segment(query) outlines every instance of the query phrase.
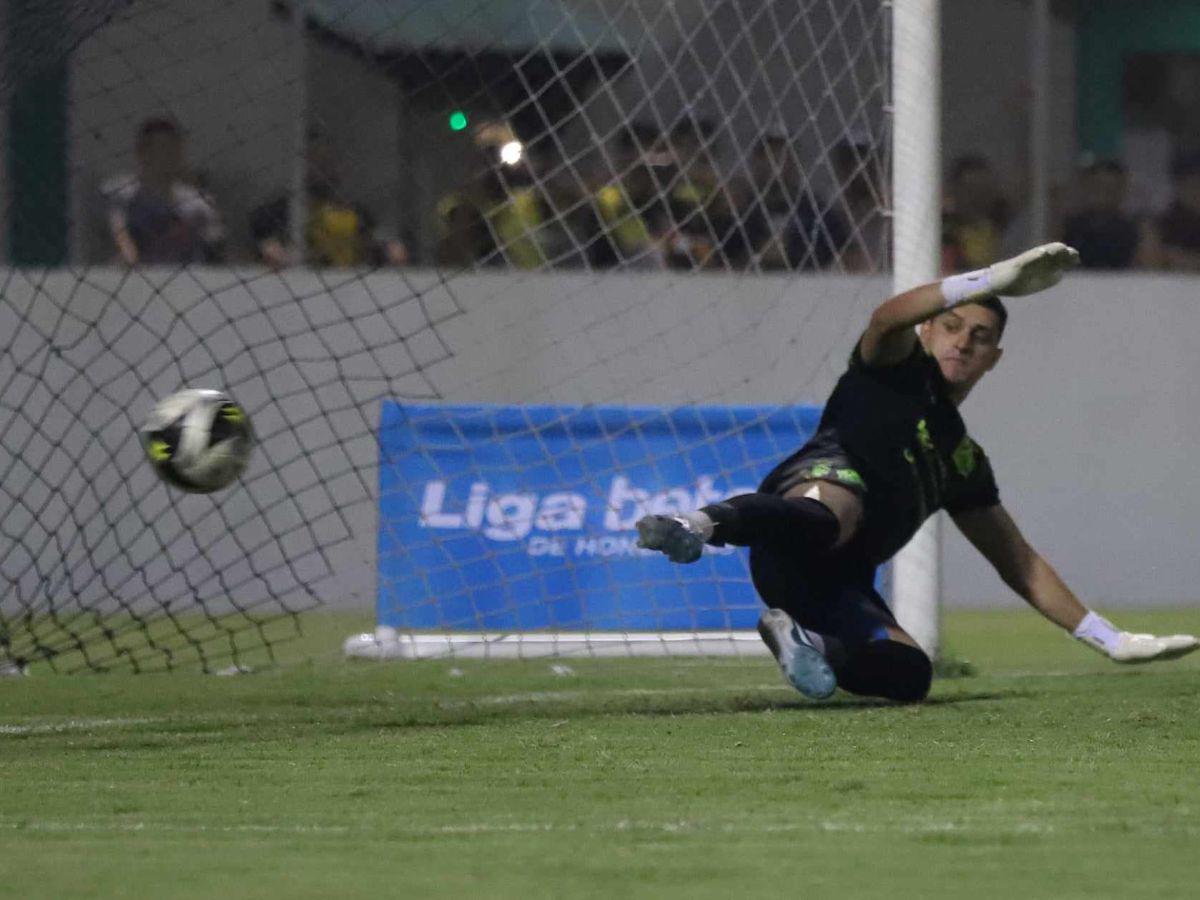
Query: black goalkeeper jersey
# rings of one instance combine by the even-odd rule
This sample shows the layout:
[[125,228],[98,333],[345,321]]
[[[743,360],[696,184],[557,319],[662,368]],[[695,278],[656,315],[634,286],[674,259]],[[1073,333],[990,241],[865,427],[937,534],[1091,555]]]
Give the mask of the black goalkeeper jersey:
[[925,519],[940,508],[953,514],[999,503],[998,490],[989,461],[981,448],[969,437],[959,412],[947,394],[947,384],[936,361],[918,343],[910,357],[895,365],[875,367],[864,364],[857,344],[848,366],[828,400],[816,434],[806,445],[778,466],[763,482],[762,491],[782,493],[795,484],[813,477],[836,481],[860,492],[864,503],[864,519],[855,537],[844,549],[845,554],[874,566],[886,561],[908,542]]

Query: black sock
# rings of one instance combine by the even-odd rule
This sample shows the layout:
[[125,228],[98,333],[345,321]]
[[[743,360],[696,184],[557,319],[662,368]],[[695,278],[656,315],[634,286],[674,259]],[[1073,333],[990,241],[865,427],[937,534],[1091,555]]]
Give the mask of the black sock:
[[739,546],[763,545],[783,542],[803,544],[808,550],[818,552],[831,548],[839,536],[839,522],[827,506],[812,498],[786,499],[775,494],[752,493],[733,497],[702,509],[715,523],[714,532],[709,542],[717,546],[728,544]]

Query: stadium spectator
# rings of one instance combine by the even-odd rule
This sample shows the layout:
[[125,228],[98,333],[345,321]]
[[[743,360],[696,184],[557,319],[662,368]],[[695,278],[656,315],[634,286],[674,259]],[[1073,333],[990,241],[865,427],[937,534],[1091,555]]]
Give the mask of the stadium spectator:
[[302,263],[317,267],[401,266],[410,262],[407,246],[395,237],[380,233],[370,212],[344,195],[336,151],[321,133],[312,130],[308,136],[306,155],[306,216],[303,253],[298,252],[292,239],[290,195],[283,189],[271,200],[255,209],[250,215],[250,232],[260,259],[269,266],[276,269]]
[[1137,222],[1123,211],[1127,185],[1126,171],[1121,163],[1111,160],[1096,160],[1087,164],[1080,173],[1080,202],[1077,211],[1070,215],[1064,224],[1062,241],[1078,250],[1083,267],[1100,269],[1125,269],[1133,264],[1139,241],[1139,230]]
[[792,147],[790,139],[782,135],[766,135],[753,146],[750,162],[750,203],[744,214],[744,227],[757,267],[762,270],[813,270],[829,266],[849,239],[849,229],[843,216],[805,188],[805,178]]
[[465,185],[439,200],[437,213],[439,231],[438,260],[441,265],[461,267],[480,265],[521,269],[564,268],[614,265],[617,259],[591,192],[553,134],[529,145],[522,142],[510,126],[501,122],[486,122],[476,131],[473,139],[475,176]]
[[1002,254],[1005,232],[1013,218],[1013,207],[1003,195],[995,169],[986,158],[977,154],[967,154],[955,160],[950,169],[947,200],[943,218],[943,268],[950,272],[981,268],[999,259]]
[[182,129],[172,118],[154,117],[145,120],[138,129],[135,146],[137,173],[113,176],[102,184],[101,192],[107,207],[107,222],[118,257],[127,265],[152,264],[182,265],[220,261],[224,248],[224,228],[212,198],[190,182]]
[[502,265],[505,259],[498,254],[496,240],[489,226],[486,211],[503,202],[503,186],[490,169],[479,173],[462,187],[439,199],[436,209],[438,236],[436,256],[438,265],[456,268],[469,268],[477,265]]
[[1164,214],[1174,196],[1171,171],[1180,135],[1189,133],[1189,115],[1182,97],[1186,94],[1173,84],[1173,62],[1170,54],[1138,53],[1127,56],[1123,61],[1122,82],[1122,115],[1124,120],[1121,138],[1121,160],[1127,171],[1128,185],[1127,209],[1141,221]]
[[550,134],[526,149],[524,164],[529,188],[533,190],[545,218],[535,236],[547,264],[557,268],[573,268],[606,264],[601,245],[606,243],[602,237],[603,227],[583,178],[556,138]]
[[551,213],[544,195],[538,188],[525,146],[507,124],[500,122],[485,122],[474,133],[475,174],[465,186],[440,199],[437,208],[439,233],[438,264],[456,267],[497,266],[528,270],[542,268],[553,260],[553,247],[541,243],[549,237],[547,225]]
[[437,202],[436,213],[438,240],[436,258],[439,265],[460,268],[468,268],[478,264],[500,265],[504,259],[498,255],[496,241],[488,222],[487,211],[502,203],[504,196],[504,187],[495,170],[492,161],[481,154],[477,161],[478,169],[466,184],[443,197]]
[[834,146],[831,157],[835,177],[841,190],[841,197],[849,222],[845,244],[840,249],[840,265],[846,272],[873,273],[887,270],[890,266],[891,224],[886,212],[887,196],[878,149],[869,136],[864,133],[850,135]]
[[682,269],[727,267],[726,241],[735,234],[735,219],[730,192],[721,183],[713,160],[716,128],[709,120],[694,120],[688,115],[673,128],[664,143],[654,149],[653,160],[655,181],[665,196],[669,220],[664,236],[668,266]]
[[663,153],[659,132],[651,126],[636,123],[621,131],[612,154],[612,171],[598,181],[600,185],[593,191],[593,201],[602,224],[605,239],[593,244],[593,264],[599,266],[619,265],[626,268],[660,269],[665,266],[664,240],[669,230],[669,212],[659,198],[652,169],[656,153]]
[[1141,245],[1138,251],[1138,262],[1142,265],[1176,271],[1200,271],[1200,151],[1178,156],[1172,163],[1173,199],[1167,210],[1150,222],[1143,232]]

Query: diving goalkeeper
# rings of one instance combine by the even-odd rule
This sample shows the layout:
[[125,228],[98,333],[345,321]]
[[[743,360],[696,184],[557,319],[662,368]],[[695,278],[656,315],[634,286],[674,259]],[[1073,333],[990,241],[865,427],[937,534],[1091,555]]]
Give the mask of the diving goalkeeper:
[[1187,635],[1161,637],[1125,632],[1081,603],[1049,564],[1027,542],[1002,504],[987,455],[968,435],[958,409],[976,383],[999,362],[1007,312],[999,297],[1023,297],[1052,287],[1078,262],[1078,253],[1061,243],[1046,244],[987,268],[927,284],[892,297],[875,310],[825,408],[815,436],[768,475],[756,493],[737,496],[683,516],[646,516],[637,523],[640,546],[661,551],[676,563],[698,560],[704,544],[748,546],[753,583],[767,607],[757,628],[791,684],[805,696],[824,699],[838,687],[850,692],[909,702],[923,700],[931,686],[932,664],[914,640],[902,629],[874,587],[875,569],[904,546],[927,517],[942,508],[1009,586],[1049,620],[1119,663],[1179,657],[1198,648],[1200,641]]

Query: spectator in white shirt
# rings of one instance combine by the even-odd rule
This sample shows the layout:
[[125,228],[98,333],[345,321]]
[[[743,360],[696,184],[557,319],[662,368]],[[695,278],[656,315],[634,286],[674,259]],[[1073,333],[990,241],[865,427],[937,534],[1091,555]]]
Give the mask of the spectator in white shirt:
[[177,123],[165,116],[144,120],[138,131],[136,142],[137,174],[113,176],[100,187],[107,206],[107,220],[118,257],[127,265],[178,265],[219,262],[223,254],[225,233],[220,217],[211,198],[188,180],[183,134]]

